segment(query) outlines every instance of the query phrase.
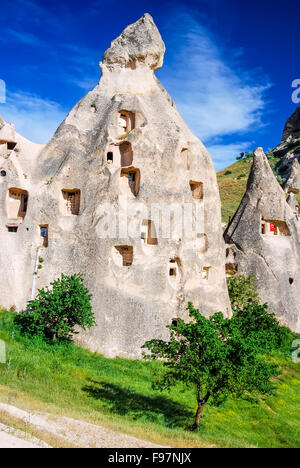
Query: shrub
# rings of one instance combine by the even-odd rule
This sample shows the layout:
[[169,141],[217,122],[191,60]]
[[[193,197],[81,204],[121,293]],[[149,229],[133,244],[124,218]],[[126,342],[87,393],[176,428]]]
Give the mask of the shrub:
[[240,309],[235,310],[232,319],[232,323],[238,330],[243,339],[251,340],[254,344],[260,348],[262,353],[265,352],[275,350],[280,350],[290,352],[292,342],[294,338],[294,334],[285,326],[281,326],[276,317],[273,313],[269,313],[267,304],[261,305],[250,304],[242,310]]
[[15,324],[20,330],[21,334],[32,335],[39,335],[54,340],[58,339],[63,340],[70,339],[74,333],[75,326],[79,326],[85,330],[95,325],[95,321],[91,303],[91,295],[83,282],[83,275],[81,273],[68,276],[62,274],[60,278],[51,283],[51,287],[39,290],[38,294],[35,300],[29,302],[26,310],[17,315],[14,320]]
[[254,284],[256,277],[252,275],[247,278],[243,275],[235,275],[227,278],[227,282],[230,300],[231,304],[234,309],[242,309],[246,307],[250,304],[260,305],[260,299],[258,294],[255,288]]
[[228,175],[232,174],[232,171],[228,170],[224,173],[225,176]]
[[222,313],[217,313],[209,318],[205,318],[190,302],[188,306],[190,320],[189,324],[178,318],[178,325],[171,325],[167,327],[170,331],[170,342],[156,339],[146,342],[143,347],[149,350],[150,354],[143,353],[144,358],[148,360],[163,360],[163,367],[165,371],[161,377],[156,380],[154,386],[161,390],[165,389],[180,383],[195,389],[197,408],[193,430],[197,429],[204,407],[208,401],[217,405],[224,401],[231,395],[240,396],[248,392],[258,391],[263,394],[271,393],[274,388],[270,379],[278,374],[277,367],[265,361],[259,357],[260,351],[258,344],[241,336],[240,330],[236,323],[223,317]]
[[240,152],[240,155],[236,157],[236,161],[237,159],[238,161],[244,158],[245,154],[243,151],[241,154]]

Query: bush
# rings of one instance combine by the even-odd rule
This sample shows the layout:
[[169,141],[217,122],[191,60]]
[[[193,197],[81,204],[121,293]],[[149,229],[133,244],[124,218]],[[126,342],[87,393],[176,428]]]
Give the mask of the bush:
[[230,300],[231,304],[234,309],[242,309],[246,307],[250,304],[259,305],[260,303],[260,299],[258,294],[255,288],[254,284],[256,277],[252,275],[247,278],[243,275],[235,275],[227,278],[227,282]]
[[248,152],[244,152],[240,153],[240,155],[236,157],[236,160],[241,160],[246,161],[252,159],[254,155],[253,153],[246,151]]
[[74,333],[75,326],[79,326],[85,330],[95,325],[95,321],[91,303],[91,295],[83,282],[83,277],[81,273],[70,276],[66,276],[62,274],[60,278],[51,283],[51,288],[40,289],[35,300],[29,302],[26,310],[17,315],[14,320],[15,324],[19,329],[22,334],[34,336],[39,335],[52,340],[67,340],[71,338]]
[[193,430],[198,428],[205,404],[209,401],[214,405],[218,405],[231,396],[241,396],[248,393],[257,392],[267,395],[275,389],[270,378],[279,375],[277,366],[269,363],[260,356],[261,348],[250,339],[244,339],[240,332],[239,321],[235,322],[231,319],[224,318],[222,313],[217,313],[206,319],[190,302],[188,306],[189,316],[189,323],[179,318],[177,324],[166,327],[170,330],[170,341],[155,339],[147,342],[142,346],[149,351],[143,353],[144,359],[163,361],[163,371],[154,383],[155,388],[162,390],[167,389],[180,383],[189,388],[194,388],[197,401],[197,408]]
[[232,173],[232,171],[228,170],[224,173],[225,176],[233,174]]
[[280,350],[290,352],[292,342],[294,338],[294,334],[285,326],[281,326],[273,313],[269,313],[267,304],[261,305],[250,304],[242,310],[241,309],[235,310],[232,319],[231,318],[232,323],[238,330],[243,339],[251,340],[255,345],[260,348],[262,353],[265,352],[275,350]]

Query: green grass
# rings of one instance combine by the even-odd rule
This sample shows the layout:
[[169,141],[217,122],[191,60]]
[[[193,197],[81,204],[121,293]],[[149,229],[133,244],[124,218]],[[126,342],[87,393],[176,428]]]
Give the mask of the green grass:
[[[248,178],[252,163],[252,159],[250,160],[244,160],[238,161],[232,165],[217,173],[217,177],[222,205],[222,221],[228,223],[230,217],[232,218],[240,203],[245,192]],[[227,170],[232,173],[226,175]]]
[[62,414],[95,423],[157,443],[177,447],[300,447],[299,418],[297,411],[300,401],[300,366],[293,363],[289,358],[279,357],[272,357],[282,368],[283,374],[276,379],[278,388],[277,395],[264,399],[258,398],[254,401],[247,399],[230,399],[222,406],[218,408],[207,405],[200,428],[195,434],[189,431],[195,410],[194,392],[178,387],[168,392],[161,393],[152,389],[152,372],[161,369],[162,364],[117,358],[109,359],[81,348],[71,343],[62,345],[57,344],[51,345],[41,341],[22,338],[15,333],[12,324],[13,312],[0,312],[0,339],[5,340],[7,344],[7,364],[0,364],[0,400],[28,410],[32,409],[46,411],[55,414]]
[[[241,201],[246,190],[247,182],[252,164],[253,159],[243,159],[222,170],[217,173],[217,177],[222,205],[222,220],[225,224],[229,222],[229,218],[233,217]],[[269,162],[273,168],[275,176],[277,176],[276,172],[274,168],[279,158],[269,158]],[[230,174],[227,174],[229,170]]]

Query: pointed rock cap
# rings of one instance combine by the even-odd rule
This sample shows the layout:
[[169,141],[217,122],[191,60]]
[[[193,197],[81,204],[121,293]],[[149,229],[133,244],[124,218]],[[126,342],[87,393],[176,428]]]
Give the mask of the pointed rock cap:
[[139,65],[148,67],[153,70],[156,70],[162,66],[165,49],[165,45],[157,28],[151,16],[147,13],[136,22],[130,25],[123,31],[119,37],[112,42],[109,49],[103,54],[103,63],[109,69],[120,68],[135,68]]
[[250,173],[247,186],[247,190],[254,186],[254,188],[259,188],[265,191],[271,188],[274,190],[278,190],[282,193],[282,190],[272,170],[268,160],[263,150],[263,148],[259,147],[254,152],[253,162]]
[[289,137],[296,138],[300,138],[300,107],[298,107],[294,113],[292,115],[287,121],[283,132],[282,141],[287,141]]
[[5,142],[11,142],[16,143],[15,132],[14,125],[6,123],[1,129],[0,132],[0,141]]

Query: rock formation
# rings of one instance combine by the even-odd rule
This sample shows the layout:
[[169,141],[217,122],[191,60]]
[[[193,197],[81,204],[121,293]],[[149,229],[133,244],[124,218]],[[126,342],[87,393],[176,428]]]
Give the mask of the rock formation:
[[292,139],[296,139],[300,138],[300,107],[298,107],[294,113],[292,115],[287,121],[285,125],[284,132],[283,130],[282,142],[285,142]]
[[287,202],[288,204],[295,214],[300,214],[300,209],[299,204],[293,192],[291,192],[288,197],[287,200]]
[[235,270],[240,274],[257,276],[256,285],[262,301],[269,303],[269,310],[275,313],[281,322],[296,331],[300,331],[300,219],[286,201],[286,195],[278,183],[261,147],[254,152],[254,159],[247,186],[246,192],[238,209],[224,234],[225,240],[228,245],[227,254],[229,263],[234,263]]
[[1,115],[0,116],[0,130],[5,124],[5,122]]
[[[78,335],[78,341],[85,346],[111,356],[120,355],[132,357],[140,355],[140,346],[148,339],[167,336],[166,324],[186,315],[186,303],[192,300],[205,316],[221,310],[228,317],[231,313],[225,278],[225,252],[221,226],[220,201],[215,172],[210,156],[204,146],[189,130],[178,113],[172,100],[153,73],[162,65],[165,47],[160,35],[150,15],[146,14],[134,24],[127,27],[103,55],[101,82],[74,107],[46,147],[38,152],[30,148],[15,155],[15,148],[7,159],[1,158],[1,167],[7,173],[0,182],[1,213],[0,241],[7,247],[0,252],[1,277],[0,282],[0,303],[7,308],[13,303],[21,310],[37,288],[45,286],[62,273],[69,274],[81,271],[92,294],[97,327]],[[193,232],[182,231],[182,217]],[[171,234],[160,226],[170,220]]]
[[285,180],[283,187],[286,192],[300,193],[300,120],[300,106],[287,121],[284,129],[281,143],[273,150],[274,156],[281,158],[278,168],[279,172]]
[[300,152],[299,155],[299,161],[298,158],[298,154],[294,159],[291,168],[289,176],[285,184],[284,185],[284,190],[288,192],[289,193],[291,192],[296,193],[300,193],[300,162],[299,164],[300,156]]

